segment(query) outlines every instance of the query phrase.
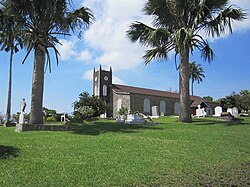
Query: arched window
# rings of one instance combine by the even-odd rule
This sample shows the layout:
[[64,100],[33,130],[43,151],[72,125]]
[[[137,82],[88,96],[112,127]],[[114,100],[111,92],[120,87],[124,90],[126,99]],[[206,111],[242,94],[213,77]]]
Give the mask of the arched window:
[[107,96],[107,86],[105,85],[103,85],[103,96]]
[[176,101],[174,108],[174,113],[175,115],[179,115],[180,113],[180,104],[177,102]]
[[98,90],[98,88],[96,84],[94,87],[94,92],[95,90],[94,95],[97,96],[99,95]]
[[160,115],[164,114],[163,115],[166,113],[166,105],[165,101],[160,101]]
[[119,111],[122,106],[122,99],[118,99],[117,104],[117,111]]
[[143,108],[144,112],[149,112],[150,114],[150,103],[149,99],[144,99],[144,110]]

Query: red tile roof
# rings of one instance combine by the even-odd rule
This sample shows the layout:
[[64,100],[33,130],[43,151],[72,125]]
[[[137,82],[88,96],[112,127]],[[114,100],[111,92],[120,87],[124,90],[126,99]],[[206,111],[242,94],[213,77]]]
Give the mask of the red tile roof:
[[[171,98],[179,99],[179,93],[173,92],[164,91],[156,90],[151,89],[143,88],[129,86],[114,84],[113,85],[112,89],[116,92],[119,93],[125,93],[129,94],[131,93],[147,95],[157,96]],[[202,103],[203,101],[207,106],[206,101],[206,100],[198,96],[190,96],[190,100],[193,101],[191,105],[191,107],[194,107]]]

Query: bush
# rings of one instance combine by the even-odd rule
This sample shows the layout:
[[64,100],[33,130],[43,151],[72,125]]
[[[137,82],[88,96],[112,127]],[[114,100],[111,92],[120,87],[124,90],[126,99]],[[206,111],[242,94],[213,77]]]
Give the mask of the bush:
[[121,107],[118,112],[119,115],[127,115],[128,113],[128,109],[125,107],[121,106]]
[[76,121],[82,121],[91,118],[95,117],[99,117],[102,114],[104,114],[107,108],[105,101],[104,101],[100,98],[97,96],[90,96],[89,93],[85,92],[84,92],[79,95],[79,101],[74,102],[73,104],[74,110],[73,114],[76,119]]
[[49,122],[57,122],[57,121],[56,117],[52,116],[48,117],[47,117],[46,121]]

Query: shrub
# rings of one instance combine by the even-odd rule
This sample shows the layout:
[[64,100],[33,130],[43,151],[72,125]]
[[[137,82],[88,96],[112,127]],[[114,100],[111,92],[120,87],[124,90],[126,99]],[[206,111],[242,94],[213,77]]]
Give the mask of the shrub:
[[90,96],[89,93],[85,92],[84,92],[79,95],[79,101],[75,101],[73,104],[74,110],[73,114],[76,119],[82,121],[89,118],[98,117],[102,114],[104,114],[107,108],[105,101],[104,101],[100,98],[97,96]]
[[121,106],[121,107],[118,112],[119,115],[127,115],[128,113],[128,109],[125,107]]

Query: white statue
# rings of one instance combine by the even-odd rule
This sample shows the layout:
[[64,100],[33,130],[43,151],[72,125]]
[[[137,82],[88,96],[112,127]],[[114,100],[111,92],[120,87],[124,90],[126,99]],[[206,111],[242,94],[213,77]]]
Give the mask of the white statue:
[[24,117],[26,105],[25,99],[23,97],[23,100],[20,105],[20,109],[21,111],[19,117],[19,124],[24,124]]

